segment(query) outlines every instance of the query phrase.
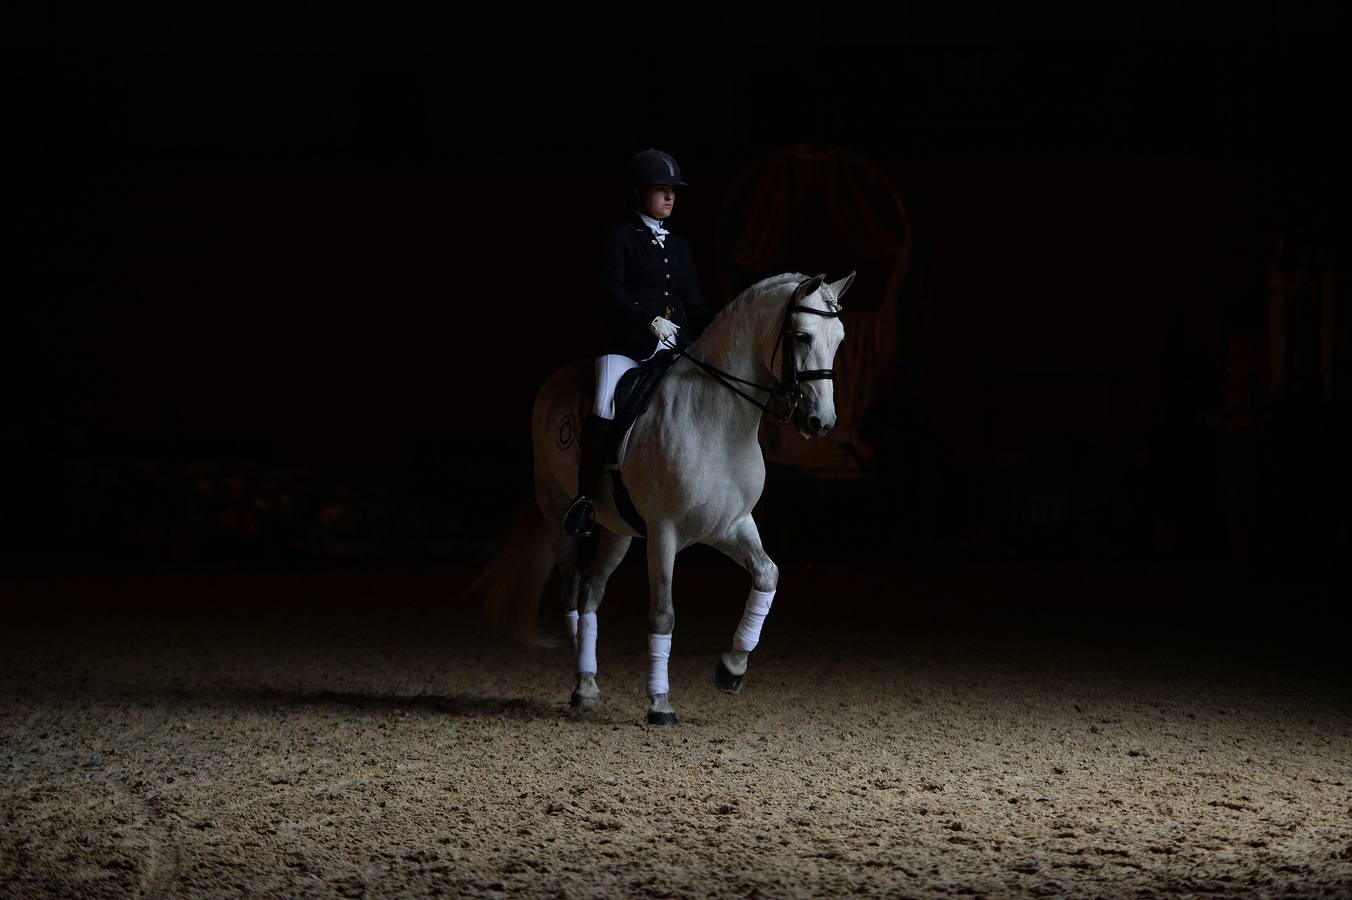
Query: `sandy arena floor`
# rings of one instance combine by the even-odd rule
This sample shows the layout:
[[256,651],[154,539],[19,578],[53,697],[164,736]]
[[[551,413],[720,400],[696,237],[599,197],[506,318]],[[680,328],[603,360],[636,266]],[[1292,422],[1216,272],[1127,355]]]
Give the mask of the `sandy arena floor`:
[[0,891],[5,896],[784,896],[1157,896],[1352,896],[1352,708],[1345,654],[1309,620],[1289,626],[1329,640],[1294,646],[1263,622],[1294,599],[1235,616],[1179,581],[1162,585],[1143,573],[1023,570],[975,575],[790,567],[741,696],[719,695],[709,676],[736,622],[746,582],[730,565],[678,567],[678,617],[671,675],[681,726],[657,730],[643,725],[646,652],[642,571],[628,564],[617,574],[599,637],[604,708],[588,716],[569,712],[570,662],[561,652],[505,651],[476,637],[450,596],[465,574],[450,570],[7,580],[0,587],[9,625],[0,630]]

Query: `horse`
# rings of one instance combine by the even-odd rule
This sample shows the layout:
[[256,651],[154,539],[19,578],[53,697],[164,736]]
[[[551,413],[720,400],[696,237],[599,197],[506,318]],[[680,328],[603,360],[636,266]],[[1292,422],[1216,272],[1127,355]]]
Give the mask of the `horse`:
[[[719,550],[751,573],[751,591],[729,649],[721,655],[715,670],[716,687],[727,693],[739,692],[778,585],[779,569],[765,551],[752,512],[763,491],[766,469],[757,433],[766,412],[807,438],[824,437],[836,424],[832,362],[844,336],[840,302],[855,277],[853,272],[836,282],[791,272],[763,279],[742,292],[718,314],[689,350],[681,350],[619,449],[620,476],[646,529],[649,588],[649,725],[675,725],[679,721],[671,701],[667,673],[675,616],[672,590],[674,558],[679,551],[698,542]],[[580,425],[590,410],[591,360],[582,360],[556,371],[538,391],[531,413],[535,499],[519,511],[508,540],[475,582],[487,588],[486,611],[500,626],[530,643],[545,644],[537,632],[538,605],[552,570],[560,576],[567,632],[572,639],[577,678],[569,704],[586,709],[601,703],[595,654],[597,617],[607,582],[640,532],[621,514],[605,478],[595,498],[596,532],[589,562],[579,564],[579,540],[562,532],[561,517],[576,491]]]

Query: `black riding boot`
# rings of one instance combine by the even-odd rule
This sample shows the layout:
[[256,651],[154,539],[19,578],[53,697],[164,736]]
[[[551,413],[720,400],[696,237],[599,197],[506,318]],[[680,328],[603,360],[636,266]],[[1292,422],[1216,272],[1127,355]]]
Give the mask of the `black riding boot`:
[[580,460],[578,480],[578,495],[567,510],[563,527],[568,534],[574,537],[585,537],[591,535],[594,519],[594,505],[592,499],[595,495],[597,481],[606,462],[606,452],[609,442],[612,421],[592,414],[586,420],[582,430]]

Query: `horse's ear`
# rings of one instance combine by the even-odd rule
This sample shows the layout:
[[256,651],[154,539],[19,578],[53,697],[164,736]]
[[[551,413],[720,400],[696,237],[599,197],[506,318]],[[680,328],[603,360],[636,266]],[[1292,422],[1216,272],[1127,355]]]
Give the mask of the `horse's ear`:
[[856,272],[852,271],[846,276],[840,280],[829,285],[832,293],[837,301],[840,302],[845,293],[852,284],[855,278]]
[[798,288],[795,293],[795,299],[809,296],[819,289],[824,280],[825,274],[815,276],[803,282]]

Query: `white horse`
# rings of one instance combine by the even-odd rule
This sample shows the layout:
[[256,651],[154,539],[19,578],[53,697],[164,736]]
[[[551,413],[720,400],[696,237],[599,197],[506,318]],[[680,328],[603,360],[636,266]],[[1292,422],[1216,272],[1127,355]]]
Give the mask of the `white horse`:
[[[826,435],[836,423],[832,363],[845,332],[839,318],[840,302],[855,275],[831,283],[793,273],[767,278],[747,289],[724,309],[659,384],[647,411],[636,421],[622,448],[619,472],[646,527],[649,582],[649,724],[668,725],[678,721],[668,693],[667,666],[675,620],[672,592],[673,563],[677,552],[697,542],[716,548],[751,572],[752,589],[729,650],[722,654],[714,679],[719,688],[732,694],[738,691],[778,584],[778,568],[764,551],[752,511],[764,488],[765,466],[757,435],[763,413],[770,412],[808,438]],[[561,530],[562,515],[576,491],[579,425],[592,406],[586,389],[593,364],[587,359],[555,372],[535,397],[532,421],[536,509],[519,513],[514,541],[502,549],[476,583],[488,587],[487,611],[501,624],[511,621],[518,636],[535,640],[538,599],[553,567],[561,577],[566,620],[577,660],[577,679],[572,705],[591,708],[600,702],[595,654],[596,616],[608,580],[639,533],[618,513],[607,478],[601,479],[596,501],[597,545],[588,565],[578,569],[578,541]]]

